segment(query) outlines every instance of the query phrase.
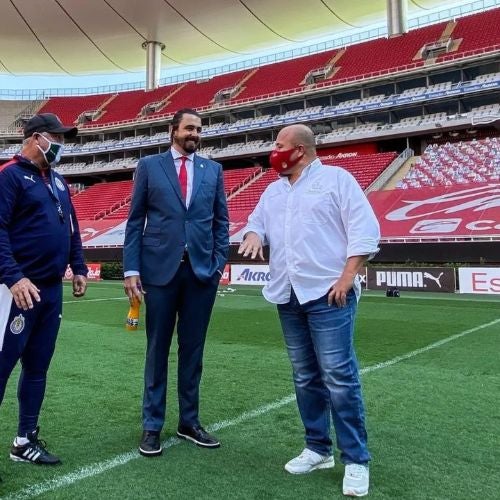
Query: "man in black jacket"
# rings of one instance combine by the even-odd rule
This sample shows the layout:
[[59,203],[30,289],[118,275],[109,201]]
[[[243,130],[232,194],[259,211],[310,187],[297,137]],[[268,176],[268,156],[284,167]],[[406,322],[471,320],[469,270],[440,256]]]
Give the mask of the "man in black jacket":
[[62,314],[62,278],[69,263],[73,271],[73,293],[75,297],[83,296],[86,289],[87,268],[84,262],[81,239],[77,221],[67,185],[62,177],[51,168],[60,160],[65,138],[76,137],[77,128],[63,126],[57,116],[48,113],[33,116],[24,126],[24,140],[22,150],[10,161],[0,167],[0,305],[0,404],[3,398],[8,379],[15,365],[21,359],[22,369],[18,387],[19,411],[18,434],[12,446],[10,456],[13,460],[49,465],[60,463],[59,458],[47,451],[44,444],[38,439],[38,418],[45,391],[47,371],[53,354]]

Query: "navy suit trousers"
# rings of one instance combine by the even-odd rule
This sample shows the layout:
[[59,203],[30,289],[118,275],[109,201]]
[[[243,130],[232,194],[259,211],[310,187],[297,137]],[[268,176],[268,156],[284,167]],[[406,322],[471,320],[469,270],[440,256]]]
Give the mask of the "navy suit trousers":
[[61,320],[62,304],[62,283],[49,286],[37,285],[40,290],[41,303],[34,302],[33,309],[24,311],[16,306],[13,299],[5,329],[0,334],[2,338],[0,344],[0,404],[3,398],[8,379],[17,362],[21,361],[22,368],[18,386],[19,412],[19,419],[18,436],[24,436],[35,429],[37,425],[39,412],[44,398],[47,373],[54,351]]
[[167,379],[168,375],[168,357],[174,329],[177,322],[178,350],[178,379],[179,425],[194,426],[199,424],[199,387],[202,371],[202,362],[205,340],[218,285],[218,280],[207,283],[200,281],[193,272],[190,263],[187,261],[182,263],[171,281],[166,286],[158,286],[143,284],[145,290],[147,346],[145,372],[145,383],[143,405],[143,430],[161,431],[165,420]]

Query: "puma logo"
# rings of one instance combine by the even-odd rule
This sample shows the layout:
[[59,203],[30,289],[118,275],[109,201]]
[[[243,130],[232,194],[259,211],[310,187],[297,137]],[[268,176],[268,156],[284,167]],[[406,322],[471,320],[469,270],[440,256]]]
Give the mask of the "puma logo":
[[33,177],[33,173],[32,175],[28,177],[27,175],[24,175],[24,178],[31,181],[31,182],[36,183],[36,182]]
[[438,286],[440,288],[441,288],[440,279],[444,272],[442,272],[436,277],[431,274],[427,272],[424,272],[424,278],[430,279],[434,281]]

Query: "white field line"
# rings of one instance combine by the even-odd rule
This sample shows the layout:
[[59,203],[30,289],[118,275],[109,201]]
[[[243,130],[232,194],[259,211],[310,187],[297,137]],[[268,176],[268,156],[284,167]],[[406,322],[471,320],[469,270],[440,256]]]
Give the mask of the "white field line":
[[[21,500],[33,498],[40,495],[78,482],[86,478],[93,477],[119,466],[124,465],[131,461],[141,457],[137,450],[133,450],[114,457],[110,459],[83,467],[62,476],[55,478],[27,487],[2,498],[6,500]],[[410,352],[381,363],[368,366],[360,370],[361,375],[392,366],[402,361],[407,360],[470,334],[490,327],[500,323],[500,318],[464,331]],[[208,427],[209,433],[237,425],[270,412],[286,405],[295,400],[295,393],[281,399],[241,414],[236,418],[217,422]],[[163,442],[163,447],[167,449],[182,442],[178,438],[172,437]]]
[[129,300],[127,296],[126,296],[121,297],[107,298],[102,298],[78,300],[73,300],[63,301],[63,304],[84,304],[90,302],[101,302],[105,301],[122,300]]
[[[84,304],[90,302],[96,302],[122,300],[128,300],[127,295],[122,297],[101,298],[89,299],[75,299],[64,301],[63,304]],[[458,301],[467,299],[457,296],[442,294],[445,296],[422,297],[408,296],[404,297],[414,300],[430,300],[434,301],[439,300],[453,300]],[[226,293],[222,292],[222,296],[219,291],[216,298],[220,298],[241,297],[262,299],[261,295]],[[500,300],[482,298],[477,300],[477,302],[486,303],[491,303],[500,304]],[[364,297],[371,297],[368,295]],[[373,298],[375,295],[371,295]]]

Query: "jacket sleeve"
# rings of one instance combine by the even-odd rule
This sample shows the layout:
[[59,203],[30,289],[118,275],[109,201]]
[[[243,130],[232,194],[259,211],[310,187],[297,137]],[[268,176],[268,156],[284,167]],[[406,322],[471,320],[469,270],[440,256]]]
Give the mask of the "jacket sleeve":
[[20,195],[17,183],[14,177],[5,170],[0,173],[0,253],[0,282],[10,288],[17,282],[24,277],[20,267],[16,261],[13,254],[9,234],[9,228],[16,205]]
[[147,213],[148,185],[148,174],[147,170],[146,159],[141,159],[138,164],[136,169],[134,181],[134,186],[129,214],[126,226],[123,253],[123,266],[124,272],[133,271],[140,272],[141,252],[142,237]]
[[219,271],[222,273],[228,258],[229,252],[229,218],[226,198],[223,180],[223,173],[222,166],[218,163],[216,163],[218,170],[218,177],[214,205],[213,233],[214,237],[214,253],[219,264]]

